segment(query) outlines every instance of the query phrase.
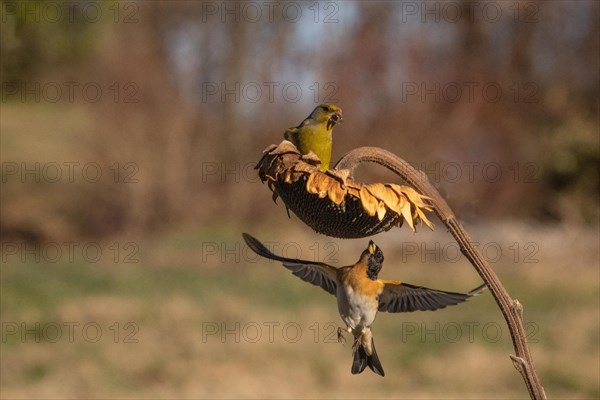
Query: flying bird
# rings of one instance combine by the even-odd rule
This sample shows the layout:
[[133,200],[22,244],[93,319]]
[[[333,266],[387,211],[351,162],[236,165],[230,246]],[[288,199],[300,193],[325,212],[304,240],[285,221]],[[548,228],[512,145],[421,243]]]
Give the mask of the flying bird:
[[[243,233],[243,237],[249,248],[262,257],[279,261],[296,276],[305,281],[320,287],[337,298],[338,310],[341,317],[347,327],[347,331],[354,335],[352,374],[359,374],[368,366],[374,373],[384,376],[384,372],[375,349],[371,328],[378,311],[395,313],[417,311],[436,310],[460,303],[479,293],[485,288],[485,283],[467,293],[448,292],[414,285],[397,281],[379,279],[378,275],[382,268],[384,258],[382,250],[371,240],[354,265],[337,268],[324,263],[282,257],[275,255],[258,240],[247,233]],[[341,328],[338,332],[338,339],[342,339]]]

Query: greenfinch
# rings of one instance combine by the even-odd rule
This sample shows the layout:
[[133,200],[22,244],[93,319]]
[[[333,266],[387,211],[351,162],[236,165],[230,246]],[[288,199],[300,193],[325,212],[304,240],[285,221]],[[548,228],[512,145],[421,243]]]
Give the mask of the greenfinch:
[[321,104],[315,108],[311,114],[303,121],[298,126],[287,129],[284,134],[284,138],[293,143],[302,154],[307,154],[311,151],[320,159],[321,163],[319,168],[324,171],[328,170],[330,165],[332,148],[332,131],[334,126],[342,121],[342,111],[338,106],[327,104]]

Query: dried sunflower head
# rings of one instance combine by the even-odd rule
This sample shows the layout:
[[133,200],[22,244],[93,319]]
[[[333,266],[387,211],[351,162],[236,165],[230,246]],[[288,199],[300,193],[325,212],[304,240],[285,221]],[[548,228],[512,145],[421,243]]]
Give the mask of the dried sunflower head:
[[377,183],[365,184],[350,179],[348,170],[333,170],[323,171],[319,169],[320,161],[313,153],[302,156],[291,142],[284,140],[281,144],[268,146],[264,151],[262,158],[256,166],[261,181],[266,182],[273,193],[273,199],[280,197],[288,209],[293,211],[301,220],[316,231],[329,236],[343,238],[360,238],[386,231],[395,226],[401,226],[405,220],[413,231],[418,223],[423,222],[433,230],[433,226],[424,212],[432,211],[427,197],[420,194],[411,187],[402,185]]

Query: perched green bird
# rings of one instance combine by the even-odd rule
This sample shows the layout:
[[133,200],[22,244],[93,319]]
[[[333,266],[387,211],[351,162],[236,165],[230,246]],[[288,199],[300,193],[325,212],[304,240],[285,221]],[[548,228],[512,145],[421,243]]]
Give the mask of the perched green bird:
[[332,145],[332,131],[334,126],[342,121],[342,111],[338,106],[327,104],[322,104],[315,108],[313,112],[303,121],[298,126],[287,129],[284,134],[284,138],[293,143],[302,154],[307,154],[311,151],[315,153],[321,161],[320,169],[324,171],[328,170],[331,159]]

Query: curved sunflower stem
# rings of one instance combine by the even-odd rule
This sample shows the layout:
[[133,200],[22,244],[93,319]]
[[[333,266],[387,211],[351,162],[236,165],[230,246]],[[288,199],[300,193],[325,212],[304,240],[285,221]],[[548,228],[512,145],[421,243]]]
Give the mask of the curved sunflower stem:
[[529,349],[523,324],[523,308],[520,302],[511,298],[495,273],[474,245],[471,239],[464,228],[458,221],[448,204],[435,188],[431,184],[424,173],[417,170],[408,163],[389,151],[374,147],[361,147],[348,152],[335,166],[336,170],[349,170],[351,175],[356,166],[363,162],[372,162],[382,165],[398,175],[421,194],[431,198],[430,202],[436,214],[445,225],[458,243],[462,252],[471,263],[486,284],[500,309],[508,325],[516,355],[510,355],[513,364],[522,376],[531,398],[536,400],[546,399],[545,393],[537,375]]

